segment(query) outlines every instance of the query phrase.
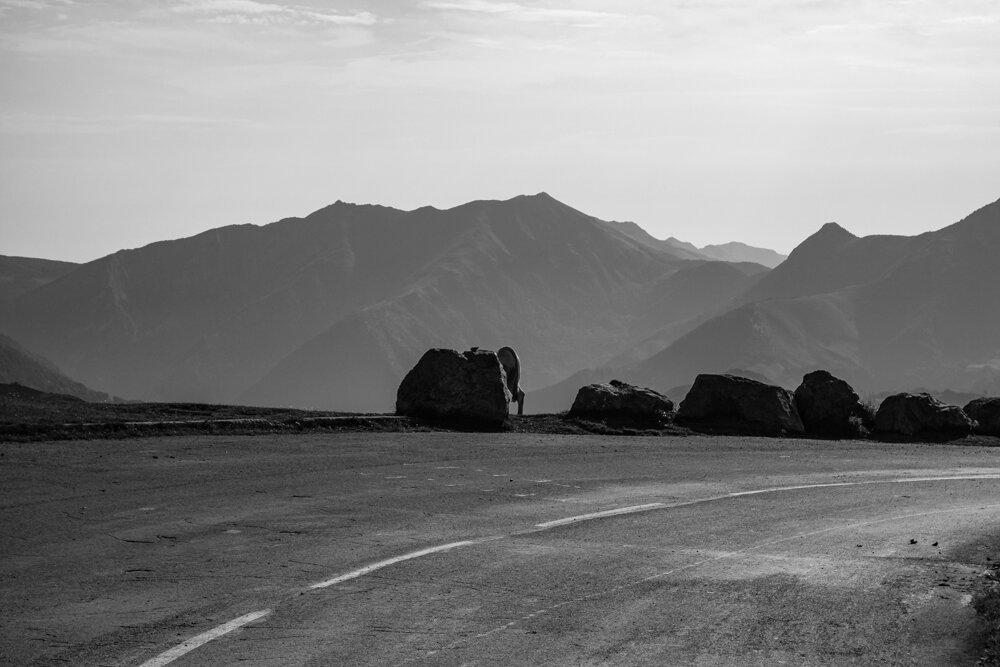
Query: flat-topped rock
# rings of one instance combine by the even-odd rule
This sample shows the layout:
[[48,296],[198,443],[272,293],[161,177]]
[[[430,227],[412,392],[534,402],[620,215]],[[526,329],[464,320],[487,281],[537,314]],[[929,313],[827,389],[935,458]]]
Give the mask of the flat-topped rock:
[[587,385],[580,388],[569,413],[572,416],[584,416],[622,420],[632,419],[644,422],[665,421],[673,411],[673,402],[663,395],[651,389],[635,386],[616,380],[606,384],[600,383]]
[[804,432],[804,426],[795,406],[792,393],[784,388],[737,376],[703,374],[697,376],[691,389],[680,405],[676,417],[678,422],[756,433],[781,434],[800,434]]
[[947,405],[925,393],[916,394],[900,393],[885,397],[875,416],[875,432],[884,435],[904,436],[910,438],[924,437],[934,439],[963,437],[972,432],[973,421],[957,406]]

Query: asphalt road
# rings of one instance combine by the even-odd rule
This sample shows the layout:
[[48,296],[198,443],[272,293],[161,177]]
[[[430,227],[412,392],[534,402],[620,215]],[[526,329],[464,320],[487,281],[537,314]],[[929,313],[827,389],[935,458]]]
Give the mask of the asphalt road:
[[[423,665],[596,664],[653,665],[974,664],[976,651],[969,597],[973,580],[991,558],[1000,558],[1000,448],[703,437],[615,438],[512,434],[358,434],[325,436],[191,437],[118,441],[0,444],[0,663],[14,665]],[[593,514],[625,509],[627,513],[586,518]]]

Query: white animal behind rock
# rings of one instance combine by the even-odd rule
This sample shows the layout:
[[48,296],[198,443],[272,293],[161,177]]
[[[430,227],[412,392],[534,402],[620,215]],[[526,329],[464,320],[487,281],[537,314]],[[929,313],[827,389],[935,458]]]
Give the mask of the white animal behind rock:
[[511,393],[512,397],[512,402],[516,401],[518,405],[518,416],[523,416],[524,392],[519,386],[520,374],[520,362],[516,352],[510,347],[506,346],[501,348],[497,352],[497,356],[506,373],[507,382],[507,386]]

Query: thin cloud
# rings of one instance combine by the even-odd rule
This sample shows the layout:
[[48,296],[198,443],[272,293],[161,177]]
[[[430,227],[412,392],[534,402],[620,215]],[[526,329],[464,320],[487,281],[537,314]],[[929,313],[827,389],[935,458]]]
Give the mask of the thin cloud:
[[489,0],[430,0],[422,5],[427,8],[442,11],[474,13],[497,16],[525,22],[551,22],[569,24],[578,27],[602,27],[611,22],[631,21],[642,17],[616,12],[598,11],[586,9],[530,6],[511,2],[497,2]]
[[371,26],[378,22],[376,15],[366,11],[349,14],[315,10],[295,6],[261,2],[254,0],[185,0],[187,1],[170,9],[175,14],[199,16],[199,20],[212,23],[220,23],[262,25],[276,24],[281,25],[295,25],[318,24],[341,26]]

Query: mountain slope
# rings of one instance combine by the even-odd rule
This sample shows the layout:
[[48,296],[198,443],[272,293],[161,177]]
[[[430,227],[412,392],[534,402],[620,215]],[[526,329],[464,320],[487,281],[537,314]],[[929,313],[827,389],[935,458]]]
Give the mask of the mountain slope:
[[665,240],[656,239],[637,224],[629,221],[622,222],[614,221],[608,225],[631,238],[647,246],[670,254],[680,259],[701,260],[709,259],[699,251],[693,245],[680,242],[673,238]]
[[[8,330],[19,339],[26,340],[76,377],[116,393],[152,399],[221,401],[265,372],[273,361],[333,322],[341,311],[354,309],[400,284],[417,260],[423,238],[413,230],[395,224],[404,212],[378,207],[358,207],[338,203],[305,219],[290,219],[261,227],[245,225],[215,229],[193,237],[120,252],[79,267],[70,280],[57,281],[0,306]],[[386,248],[382,238],[390,233],[398,242]],[[437,236],[447,236],[452,230],[435,229]]]
[[15,297],[49,283],[67,274],[79,266],[74,263],[61,261],[0,255],[0,301]]
[[773,268],[782,262],[787,257],[770,249],[754,247],[740,242],[733,242],[717,245],[709,245],[699,248],[690,243],[671,237],[665,240],[657,239],[633,222],[610,222],[623,233],[651,247],[663,250],[683,259],[698,259],[740,263],[745,262],[759,264],[768,268]]
[[[525,387],[540,386],[601,362],[699,310],[697,302],[657,299],[656,286],[666,277],[706,263],[684,261],[672,253],[639,242],[608,224],[542,194],[503,201],[475,202],[444,211],[427,207],[408,212],[384,207],[337,203],[303,218],[291,218],[264,226],[240,225],[118,253],[81,266],[67,277],[0,304],[3,326],[89,385],[121,395],[152,400],[261,403],[366,410],[391,409],[398,381],[426,348],[513,345],[523,357]],[[721,272],[714,289],[728,298],[756,280],[759,267]]]
[[694,374],[734,366],[760,372],[787,386],[796,386],[803,372],[823,367],[848,379],[863,391],[906,390],[920,386],[992,393],[1000,390],[1000,281],[996,280],[1000,250],[1000,200],[943,229],[913,237],[855,237],[836,225],[828,224],[798,247],[783,264],[761,278],[742,299],[749,303],[705,323],[655,356],[630,369],[627,376],[664,389],[690,381]]
[[729,262],[753,262],[771,268],[778,267],[787,257],[771,249],[754,247],[740,242],[730,242],[725,244],[713,245],[707,245],[697,250],[703,255],[711,259]]
[[[454,210],[453,214],[475,221],[452,246],[413,278],[412,283],[389,300],[364,309],[357,317],[338,323],[281,362],[255,387],[240,397],[241,401],[267,405],[289,395],[298,406],[312,399],[317,407],[335,404],[357,409],[359,405],[377,405],[379,409],[391,409],[398,381],[426,349],[434,346],[495,348],[508,343],[519,351],[522,361],[522,384],[529,389],[561,379],[572,371],[601,360],[688,313],[678,308],[661,307],[658,280],[693,269],[692,265],[609,232],[606,225],[547,197],[541,199],[524,197],[506,202],[475,202]],[[728,273],[728,284],[737,292],[754,270]],[[353,351],[360,348],[373,351],[362,358],[378,357],[381,363],[359,366]]]
[[90,389],[66,376],[49,361],[31,352],[9,337],[0,334],[0,384],[17,384],[53,394],[66,394],[94,402],[102,402],[110,399],[107,395]]

